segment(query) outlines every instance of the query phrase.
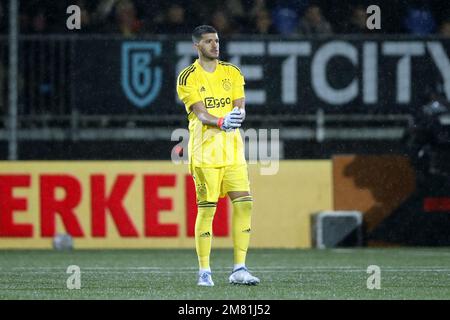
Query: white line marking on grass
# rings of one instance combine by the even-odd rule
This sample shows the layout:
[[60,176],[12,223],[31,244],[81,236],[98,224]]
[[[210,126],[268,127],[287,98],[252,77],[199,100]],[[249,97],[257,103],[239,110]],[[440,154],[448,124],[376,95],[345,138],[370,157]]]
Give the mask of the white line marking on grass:
[[[139,274],[144,273],[174,273],[195,272],[199,269],[195,267],[81,267],[83,272],[94,273],[108,273],[112,274],[133,273]],[[271,273],[276,272],[301,272],[305,273],[332,272],[357,272],[366,273],[366,267],[342,266],[331,267],[321,266],[288,267],[278,266],[269,266],[267,267],[254,267],[249,269],[255,272]],[[11,268],[0,268],[2,274],[9,273],[42,274],[49,273],[59,273],[65,270],[63,267],[13,267]],[[441,266],[423,266],[417,267],[409,266],[403,267],[381,266],[382,272],[445,272],[450,273],[450,268]],[[231,272],[231,268],[217,267],[212,271],[227,273]]]

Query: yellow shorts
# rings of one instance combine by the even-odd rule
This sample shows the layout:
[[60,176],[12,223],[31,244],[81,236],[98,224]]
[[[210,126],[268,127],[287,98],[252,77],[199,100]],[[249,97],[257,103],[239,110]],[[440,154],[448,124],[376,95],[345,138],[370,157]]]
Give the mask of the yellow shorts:
[[250,191],[250,187],[247,164],[243,164],[239,165],[235,165],[215,168],[195,167],[192,170],[192,174],[196,188],[197,202],[201,202],[205,201],[210,202],[217,202],[220,197],[224,197],[229,191]]

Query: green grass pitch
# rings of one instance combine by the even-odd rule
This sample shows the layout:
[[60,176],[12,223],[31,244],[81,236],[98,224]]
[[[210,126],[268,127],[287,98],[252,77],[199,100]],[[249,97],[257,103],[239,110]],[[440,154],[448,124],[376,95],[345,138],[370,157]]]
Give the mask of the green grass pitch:
[[[271,300],[300,299],[450,299],[450,248],[329,249],[325,250],[251,249],[246,262],[252,272],[262,280],[260,285],[251,287],[229,285],[228,278],[232,264],[232,251],[213,249],[211,263],[215,287],[196,287],[197,262],[195,250],[89,250],[59,251],[0,251],[0,299],[96,299],[215,300],[267,299]],[[66,272],[69,265],[78,265],[81,271],[81,289],[68,290],[66,283],[69,276]],[[381,289],[367,289],[368,265],[378,265],[381,271]]]

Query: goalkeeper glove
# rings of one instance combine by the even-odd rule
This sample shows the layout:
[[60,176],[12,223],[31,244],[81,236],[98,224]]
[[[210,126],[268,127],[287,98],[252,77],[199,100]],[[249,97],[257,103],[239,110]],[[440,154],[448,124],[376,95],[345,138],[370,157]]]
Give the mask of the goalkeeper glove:
[[246,114],[245,109],[242,109],[238,107],[235,107],[233,110],[237,109],[240,113],[241,115],[242,121],[242,123],[245,119]]
[[233,110],[224,117],[220,118],[219,119],[217,124],[220,129],[226,131],[230,131],[240,127],[243,120],[243,115],[240,111],[238,107],[235,107]]

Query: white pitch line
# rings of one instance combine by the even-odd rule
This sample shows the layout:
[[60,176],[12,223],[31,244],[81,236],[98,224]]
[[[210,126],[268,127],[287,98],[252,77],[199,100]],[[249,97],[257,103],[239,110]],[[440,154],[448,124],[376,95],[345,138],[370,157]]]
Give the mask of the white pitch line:
[[[172,267],[168,268],[160,267],[127,267],[123,268],[117,267],[81,267],[81,272],[94,273],[107,273],[112,274],[133,273],[139,274],[142,273],[178,273],[193,272],[199,270],[195,267]],[[312,273],[325,272],[357,272],[366,273],[367,268],[355,267],[304,267],[288,268],[279,266],[281,267],[255,267],[250,269],[256,272],[268,273],[283,272],[308,272]],[[18,272],[30,274],[57,273],[65,272],[65,268],[57,267],[15,267],[11,268],[0,268],[1,273],[18,273]],[[381,272],[446,272],[450,273],[450,268],[446,267],[381,267]],[[213,268],[215,272],[222,272],[226,273],[231,271],[231,268]]]
[[[184,270],[197,270],[197,267],[108,267],[86,266],[81,266],[85,269],[100,270],[159,270],[163,269]],[[255,266],[250,269],[268,269],[272,270],[285,269],[349,269],[364,269],[364,266],[301,266],[297,267],[275,266]],[[449,269],[450,271],[450,266],[381,266],[381,268],[388,269]],[[1,267],[0,270],[5,269],[27,270],[44,269],[57,269],[59,270],[64,268],[64,266],[53,267],[45,266],[32,266],[28,267]],[[216,269],[232,269],[227,267],[216,267]]]
[[[366,270],[364,266],[305,266],[297,267],[275,266],[256,266],[249,269],[256,270],[262,270],[266,269],[271,270],[283,270],[287,269],[294,270],[308,270],[312,269],[317,270],[317,269],[330,270],[342,270],[351,269]],[[81,266],[81,268],[89,270],[197,270],[197,267],[108,267],[86,266]],[[450,270],[450,266],[379,266],[383,269],[408,270],[433,269],[446,269]],[[51,270],[60,270],[66,267],[62,266],[58,267],[40,266],[34,267],[4,267],[0,268],[0,270],[34,270],[38,269]],[[215,269],[229,270],[232,268],[224,267],[216,267]]]

